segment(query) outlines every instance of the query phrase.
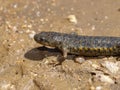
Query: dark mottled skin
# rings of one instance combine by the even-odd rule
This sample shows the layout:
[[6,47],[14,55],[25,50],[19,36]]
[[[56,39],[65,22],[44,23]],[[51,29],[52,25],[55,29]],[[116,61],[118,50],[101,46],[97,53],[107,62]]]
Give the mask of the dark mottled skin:
[[55,32],[42,32],[40,33],[35,35],[34,37],[35,41],[43,45],[48,46],[56,47],[62,51],[65,58],[66,56],[67,58],[67,53],[76,54],[76,55],[91,56],[116,56],[120,55],[120,37],[113,37],[97,36],[84,36],[72,34],[59,33]]

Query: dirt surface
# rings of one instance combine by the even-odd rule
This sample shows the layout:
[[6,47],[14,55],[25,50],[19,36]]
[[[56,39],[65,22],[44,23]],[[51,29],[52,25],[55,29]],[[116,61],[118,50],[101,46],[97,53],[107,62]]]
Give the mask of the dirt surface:
[[[114,57],[81,57],[77,59],[79,63],[75,63],[71,57],[65,60],[62,65],[54,66],[59,62],[58,58],[61,56],[61,52],[52,48],[46,48],[41,45],[36,43],[33,38],[34,35],[42,31],[52,31],[68,33],[77,33],[81,35],[90,35],[94,36],[96,35],[103,36],[101,35],[108,36],[120,36],[120,0],[79,0],[0,0],[0,41],[1,45],[0,50],[0,90],[120,90],[120,61]],[[71,22],[68,18],[71,15],[76,18],[76,21]]]

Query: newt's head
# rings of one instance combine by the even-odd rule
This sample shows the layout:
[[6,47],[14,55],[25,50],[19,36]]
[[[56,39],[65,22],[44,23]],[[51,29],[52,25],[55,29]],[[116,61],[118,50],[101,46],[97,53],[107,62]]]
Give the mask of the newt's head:
[[46,46],[50,46],[54,47],[59,46],[59,45],[62,41],[63,37],[62,39],[63,35],[62,37],[61,33],[53,32],[42,32],[38,34],[37,33],[34,37],[34,40],[39,43]]

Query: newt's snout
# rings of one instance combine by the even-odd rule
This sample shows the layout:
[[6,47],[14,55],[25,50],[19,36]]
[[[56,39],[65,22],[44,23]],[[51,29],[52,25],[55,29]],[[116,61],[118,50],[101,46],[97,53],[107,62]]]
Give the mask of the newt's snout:
[[49,38],[46,32],[42,32],[38,34],[37,33],[34,37],[34,40],[38,43],[39,43],[43,45],[49,45],[50,42],[49,41],[50,36]]
[[39,40],[39,35],[37,34],[35,36],[34,34],[34,39],[37,43]]

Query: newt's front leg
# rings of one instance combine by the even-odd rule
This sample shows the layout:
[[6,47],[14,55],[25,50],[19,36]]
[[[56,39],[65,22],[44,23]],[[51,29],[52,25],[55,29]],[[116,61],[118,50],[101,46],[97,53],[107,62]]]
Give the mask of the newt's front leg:
[[67,47],[62,46],[64,47],[61,48],[62,54],[62,56],[58,58],[59,63],[54,66],[59,65],[60,65],[64,62],[67,57],[68,53],[68,51]]
[[65,47],[62,48],[62,53],[64,58],[67,58],[68,51],[69,50]]

